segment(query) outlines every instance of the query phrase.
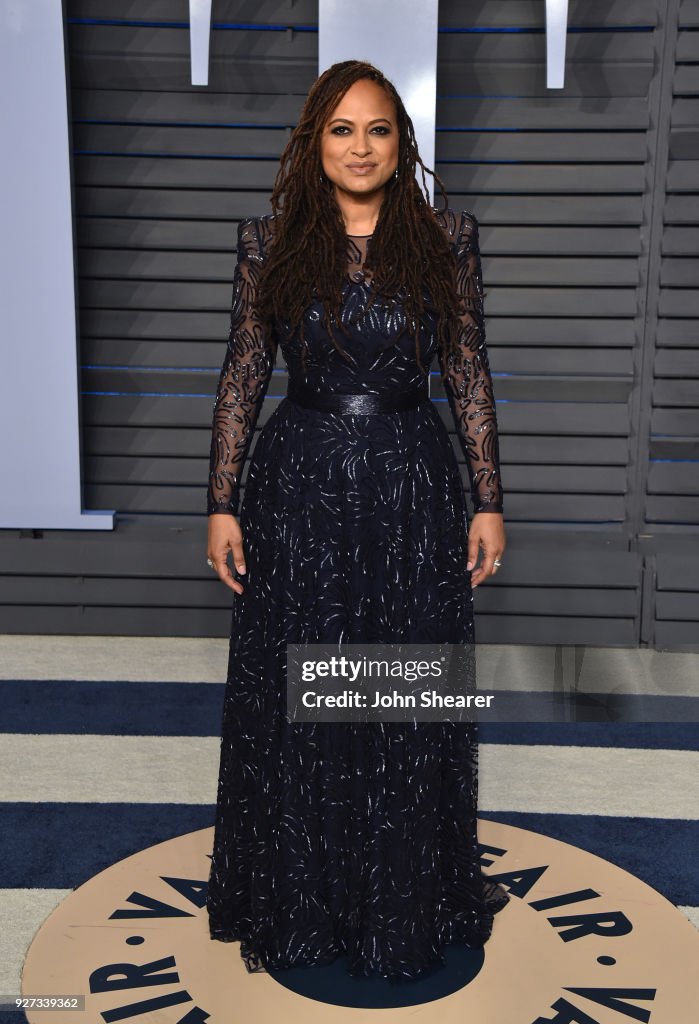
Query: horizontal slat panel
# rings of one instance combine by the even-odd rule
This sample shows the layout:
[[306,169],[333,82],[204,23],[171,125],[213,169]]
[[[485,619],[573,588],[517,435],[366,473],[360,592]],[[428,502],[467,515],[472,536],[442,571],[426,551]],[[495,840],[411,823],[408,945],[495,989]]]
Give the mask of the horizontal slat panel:
[[652,459],[670,459],[678,461],[699,461],[699,438],[683,440],[670,439],[666,440],[653,440],[650,445],[649,453]]
[[[125,54],[130,62],[140,59],[145,63],[168,59],[168,68],[189,57],[189,37],[185,22],[174,28],[166,20],[154,31],[151,26],[128,24],[83,23],[68,18],[70,50],[73,57],[99,57],[100,62],[108,62],[111,56],[125,64]],[[210,35],[210,60],[213,67],[235,56],[269,62],[289,60],[292,55],[299,59],[315,59],[317,54],[317,32],[258,31],[250,21],[245,28],[239,14],[232,22],[242,27],[223,30],[214,25]],[[467,65],[519,62],[541,64],[543,59],[539,33],[448,33],[438,33],[438,60],[442,63],[458,62]],[[609,66],[652,62],[653,35],[647,32],[601,32],[569,33],[566,48],[566,58],[573,67],[601,62]],[[255,22],[264,24],[261,10]],[[244,40],[244,53],[240,54],[240,43]]]
[[[109,392],[127,394],[143,394],[144,398],[159,393],[172,396],[193,395],[215,395],[218,373],[199,372],[193,373],[183,370],[151,370],[95,369],[85,368],[82,377],[85,392]],[[598,403],[623,403],[628,399],[629,380],[544,377],[539,379],[531,376],[504,376],[497,380],[497,397],[500,402],[535,401],[582,402],[589,400]],[[286,374],[274,374],[267,395],[271,398],[286,394]],[[433,399],[437,401],[444,397],[444,389],[439,374],[435,372],[431,376],[430,388]],[[555,362],[555,352],[551,360]]]
[[691,127],[686,126],[676,128],[670,132],[670,146],[669,150],[670,158],[677,160],[696,160],[699,156],[699,133],[696,127]]
[[[117,344],[121,340],[143,339],[166,339],[173,342],[180,340],[195,344],[197,352],[199,344],[209,340],[220,345],[220,356],[212,365],[220,364],[223,358],[230,319],[228,312],[213,312],[114,310],[92,310],[87,308],[81,316],[83,337],[113,339]],[[632,319],[622,320],[589,318],[568,320],[560,318],[491,316],[487,314],[487,337],[489,348],[500,344],[519,345],[535,344],[556,347],[603,349],[607,347],[631,348],[637,328]]]
[[84,463],[85,470],[84,479],[88,484],[139,484],[146,488],[151,487],[157,488],[163,485],[180,486],[200,486],[202,490],[206,487],[208,471],[203,455],[198,459],[170,457],[114,456],[87,457]]
[[636,641],[635,619],[629,618],[579,618],[520,616],[483,616],[476,618],[476,642],[490,644],[535,644],[619,646],[624,647],[633,646]]
[[[78,85],[95,84],[108,76],[112,87],[179,88],[187,78],[188,37],[186,17],[173,29],[171,16],[158,28],[118,24],[76,24],[77,19],[68,19],[72,81]],[[440,33],[438,50],[440,62],[439,87],[441,92],[530,93],[536,87],[542,56],[538,32],[494,32]],[[313,80],[317,34],[304,32],[217,31],[215,23],[211,36],[212,85],[219,91],[240,89],[251,75],[255,73],[260,89],[268,92],[307,91]],[[652,70],[652,32],[598,32],[570,33],[567,43],[568,72],[566,86],[568,93],[580,92],[586,95],[645,95]],[[266,11],[278,11],[277,7],[251,10],[252,17],[264,23]],[[523,7],[520,3],[512,7],[515,25]],[[608,13],[597,22],[602,29],[608,29]],[[99,54],[99,62],[89,60],[92,52]],[[293,20],[282,16],[281,23],[293,24]],[[489,4],[486,9],[497,11],[497,5]],[[242,47],[237,37],[244,37],[245,43]],[[540,29],[541,11],[536,12]]]
[[[568,320],[557,317],[534,316],[525,318],[514,316],[491,315],[490,291],[488,290],[486,322],[487,341],[489,345],[543,345],[555,348],[590,349],[591,355],[601,355],[593,350],[611,347],[632,348],[636,340],[637,327],[631,319],[620,320],[598,318],[593,316]],[[595,366],[600,363],[601,359],[595,359]],[[605,363],[599,368],[606,370]]]
[[[71,95],[71,113],[73,122],[125,122],[136,125],[156,122],[162,125],[217,125],[226,126],[254,125],[277,128],[296,125],[305,101],[305,95],[271,95],[258,92],[253,81],[248,83],[242,92],[208,92],[203,105],[200,87],[190,87],[190,91],[153,91],[73,88]],[[624,127],[633,118],[635,127],[644,127],[641,109],[644,105],[640,100],[621,100],[609,119],[589,122],[595,127]],[[453,109],[453,101],[442,101],[447,112]]]
[[[264,91],[269,94],[308,93],[317,76],[315,59],[302,52],[285,56],[273,53],[253,59],[248,56],[221,55],[210,62],[210,86],[215,89],[241,92],[251,80],[257,80]],[[71,78],[80,88],[100,87],[106,79],[121,90],[152,89],[181,89],[190,76],[189,58],[176,55],[164,61],[145,61],[137,56],[123,58],[106,54],[96,62],[85,53],[73,53],[70,65]],[[441,66],[437,76],[437,91],[443,94],[453,94],[461,92],[516,95],[536,92],[541,89],[542,61],[533,57],[529,65],[519,62],[514,53],[509,63],[477,64],[454,60]],[[612,64],[589,62],[568,65],[566,75],[567,94],[605,100],[610,96],[643,96],[647,93],[652,74],[652,65],[631,60]]]
[[661,406],[665,409],[677,408],[682,409],[689,409],[696,408],[698,387],[696,380],[660,380],[655,381],[653,389],[653,403],[657,406]]
[[[669,162],[667,176],[667,192],[688,192],[695,193],[697,176],[699,169],[699,161],[681,160]],[[699,69],[695,74],[697,85],[699,87]]]
[[678,32],[677,42],[676,59],[677,63],[699,63],[699,39],[697,39],[697,33],[693,31]]
[[[105,206],[86,206],[84,212],[104,216],[123,213],[172,216],[178,219],[193,219],[203,214],[216,223],[269,212],[268,189],[260,191],[263,170],[272,183],[274,171],[265,161],[253,162],[251,182],[243,191],[231,188],[231,174],[238,171],[226,161],[158,161],[151,158],[83,156],[76,155],[73,161],[78,197],[88,196],[96,204],[103,195]],[[527,251],[513,228],[513,243],[519,251],[561,252],[564,239],[581,252],[634,253],[639,252],[639,233],[623,225],[639,226],[642,221],[641,197],[637,195],[595,195],[593,204],[587,195],[565,194],[529,194],[525,204],[520,196],[491,194],[484,188],[476,197],[461,178],[449,192],[452,205],[474,210],[482,225],[503,224],[509,232],[512,225],[537,225],[537,229],[527,235],[533,249]],[[79,219],[77,225],[81,244],[100,243],[101,235],[89,235],[90,221]],[[114,190],[124,203],[110,207],[109,198]],[[544,233],[538,230],[538,225],[564,225],[558,233],[551,227]],[[250,170],[249,161],[240,161],[244,173]],[[236,234],[232,229],[228,248],[234,246]],[[577,233],[571,233],[569,225],[579,225]],[[508,252],[504,240],[499,245],[500,251]],[[127,180],[130,187],[122,187]]]
[[[124,280],[168,279],[182,281],[222,280],[228,283],[232,277],[232,259],[230,253],[159,251],[152,250],[140,251],[97,249],[82,249],[81,258],[86,271],[82,281],[90,281],[96,278],[117,278]],[[489,284],[548,285],[555,281],[558,285],[583,286],[635,286],[638,282],[638,260],[632,257],[627,259],[558,257],[544,258],[529,257],[515,258],[485,256],[485,241],[482,246],[482,273]],[[181,230],[186,230],[186,224],[181,224]]]
[[[167,428],[153,427],[145,431],[135,427],[122,426],[106,427],[93,426],[87,433],[83,452],[88,456],[130,455],[147,457],[168,456],[184,458],[208,456],[211,434],[211,424],[195,428],[171,427]],[[255,442],[254,438],[251,447],[251,453]]]
[[[479,209],[484,207],[487,195],[526,193],[526,203],[512,194],[509,204],[515,222],[560,222],[568,219],[568,210],[578,211],[578,222],[608,226],[612,223],[639,224],[640,207],[637,197],[644,193],[645,169],[640,165],[589,165],[585,167],[584,198],[575,199],[581,191],[580,170],[576,165],[559,164],[550,168],[533,164],[516,166],[481,164],[458,165],[437,163],[437,170],[450,194],[478,196]],[[279,164],[274,160],[188,160],[183,157],[176,160],[156,160],[152,157],[110,156],[75,153],[73,162],[76,184],[123,184],[126,179],[134,187],[216,187],[254,192],[271,192]],[[504,212],[509,205],[501,195],[497,205]],[[619,196],[597,196],[601,192],[619,192]],[[543,197],[537,205],[536,195]],[[594,203],[588,198],[593,193]]]
[[699,348],[695,350],[687,349],[661,349],[656,352],[654,371],[657,377],[664,378],[680,377],[685,378],[694,378],[699,382]]
[[[514,349],[504,346],[492,346],[490,332],[488,338],[490,367],[493,372],[524,373],[537,375],[572,374],[587,375],[593,366],[602,365],[610,376],[633,376],[632,354],[627,350],[611,350],[601,347],[577,348],[530,348],[523,345],[521,349]],[[594,390],[594,382],[591,382],[591,390]]]
[[[520,349],[497,344],[497,330],[491,329],[488,333],[489,359],[492,372],[525,373],[536,376],[571,375],[585,375],[589,373],[592,361],[602,363],[609,374],[615,376],[633,376],[632,355],[631,351],[582,346],[556,349],[527,347],[523,341]],[[188,341],[177,342],[150,340],[136,341],[129,339],[101,339],[83,338],[81,347],[83,367],[101,366],[177,368],[192,367],[194,361],[201,368],[210,368],[218,372],[227,345],[221,332],[221,340],[214,342],[197,342],[195,347]],[[437,373],[435,360],[432,365],[432,373]],[[590,343],[598,341],[591,338]]]
[[585,616],[593,619],[601,617],[626,618],[633,619],[637,611],[638,593],[636,589],[621,590],[572,587],[530,587],[525,586],[509,587],[501,569],[497,574],[501,581],[496,588],[490,580],[488,585],[478,589],[478,609],[481,614],[486,613],[494,615],[529,615],[557,617],[570,616]]
[[124,155],[128,154],[170,156],[239,156],[256,159],[278,158],[288,139],[287,129],[243,127],[212,128],[179,126],[101,125],[76,123],[73,128],[72,139],[75,153],[100,152]]
[[651,427],[652,433],[656,438],[664,436],[695,437],[699,432],[699,409],[684,409],[678,410],[654,409],[652,414]]
[[[234,255],[239,219],[271,212],[266,198],[254,193],[244,193],[244,208],[228,220],[228,209],[232,201],[225,192],[181,190],[151,190],[146,196],[143,191],[101,187],[80,189],[81,208],[84,216],[79,222],[80,258],[94,277],[93,261],[103,261],[97,266],[114,266],[127,274],[134,269],[130,260],[139,257],[162,258],[157,249],[176,250],[176,237],[171,230],[180,228],[181,246],[189,255],[198,251],[221,250]],[[508,263],[499,260],[500,267],[515,266],[523,271],[529,262],[541,267],[542,261],[511,260],[512,255],[570,257],[565,269],[573,267],[582,273],[601,264],[581,256],[605,257],[603,266],[635,267],[633,260],[611,260],[611,256],[637,257],[640,251],[639,230],[612,226],[605,229],[573,226],[576,215],[572,212],[569,227],[549,227],[543,232],[540,227],[489,226],[483,214],[479,218],[480,247],[483,256],[503,255],[509,258]],[[159,221],[176,220],[162,247],[153,244],[158,240],[148,233],[149,252],[109,252],[102,228],[119,230],[119,221],[128,214],[137,230],[144,219],[150,231],[159,229]],[[195,246],[191,245],[187,231],[190,226],[197,228]],[[212,230],[210,244],[198,231],[209,226]],[[101,219],[102,225],[90,220],[86,214]],[[633,273],[627,283],[636,283],[638,275]],[[105,265],[106,259],[123,261]],[[114,213],[118,219],[109,220]],[[578,280],[571,274],[572,283]]]
[[[131,249],[122,257],[129,260],[137,251],[168,252],[182,250],[188,255],[198,252],[223,252],[234,256],[238,222],[245,216],[259,216],[269,212],[267,201],[251,196],[245,212],[228,221],[221,204],[216,210],[217,197],[223,205],[223,194],[211,193],[211,210],[191,199],[194,195],[203,199],[208,193],[150,191],[149,197],[144,191],[129,189],[95,188],[88,191],[100,203],[108,200],[105,206],[92,209],[77,223],[81,262],[87,270],[92,268],[92,256],[100,252],[110,253],[110,248]],[[478,216],[480,246],[484,265],[490,254],[500,253],[511,257],[519,253],[527,256],[640,256],[639,228],[592,228],[546,225],[527,227],[489,225],[480,209],[484,204],[483,199],[471,199],[467,206]],[[112,217],[119,195],[122,199],[124,216]],[[81,189],[81,197],[86,198],[87,189]],[[631,260],[624,260],[628,265],[637,265]],[[177,219],[169,220],[168,215],[177,215]]]
[[[662,248],[664,256],[696,256],[698,247],[696,232],[693,227],[666,225],[663,232]],[[699,170],[699,163],[696,168]]]
[[[85,461],[85,481],[90,484],[139,484],[144,487],[177,486],[206,486],[207,471],[204,458],[208,451],[195,458],[132,456],[110,456],[88,457]],[[536,470],[536,488],[539,493],[560,494],[624,494],[626,489],[626,474],[615,467],[581,466],[539,466]],[[528,491],[532,485],[532,467],[521,467],[503,463],[503,474],[507,476],[508,493]],[[462,466],[464,485],[467,481],[465,462]]]
[[[566,403],[550,401],[543,405],[526,402],[507,402],[498,406],[498,420],[504,433],[521,432],[532,434],[553,432],[575,436],[626,436],[629,430],[628,411],[625,404],[609,403]],[[210,421],[213,398],[177,398],[118,396],[85,396],[82,401],[85,423],[100,425],[181,426],[185,425],[200,426]],[[262,407],[258,422],[260,427],[272,413],[279,401],[268,395]],[[438,411],[447,425],[453,422],[447,401],[435,401]]]
[[646,518],[648,523],[673,523],[689,525],[699,525],[699,497],[684,497],[672,495],[665,495],[661,497],[651,495],[647,498],[646,507]]
[[[203,106],[200,91],[174,92],[73,89],[71,108],[73,121],[179,124],[294,126],[298,121],[306,96],[261,94],[252,89],[239,93],[209,93]],[[578,131],[647,130],[649,123],[649,107],[643,96],[610,97],[604,105],[588,105],[584,97],[544,95],[536,97],[519,96],[515,107],[506,97],[480,97],[438,96],[436,106],[436,129],[469,129],[475,122],[482,128],[569,132],[572,122]],[[676,116],[681,116],[679,105],[675,103]]]
[[576,438],[573,445],[566,436],[542,436],[510,433],[506,440],[508,462],[511,464],[523,462],[538,466],[543,466],[551,463],[558,464],[565,462],[569,465],[626,466],[628,455],[628,445],[625,438],[618,438],[582,436]]
[[[121,21],[134,21],[152,25],[160,23],[170,25],[174,22],[186,24],[188,20],[188,0],[70,0],[69,14],[75,18]],[[296,0],[290,5],[287,0],[241,0],[216,0],[213,23],[222,24],[249,23],[295,25],[317,24],[317,0]],[[447,0],[447,7],[453,5],[453,0]]]
[[[0,605],[40,605],[47,606],[84,605],[113,607],[174,608],[202,607],[213,609],[226,607],[229,603],[228,593],[214,574],[209,571],[209,578],[199,580],[150,577],[146,579],[129,577],[54,577],[48,581],[39,576],[16,576],[0,578]],[[633,590],[527,587],[512,588],[502,584],[497,587],[484,587],[478,594],[479,613],[501,615],[586,616],[592,619],[610,616],[614,618],[634,618],[637,602],[637,592]]]
[[0,578],[0,604],[57,606],[66,605],[81,605],[134,608],[177,608],[204,607],[212,609],[228,607],[227,589],[209,568],[208,578],[199,580],[170,578],[160,579],[152,575],[148,579],[129,577],[121,578],[55,577],[48,582],[39,577],[17,576]]
[[[540,495],[508,493],[507,504],[507,516],[509,520],[522,520],[539,522],[556,521],[574,523],[603,523],[624,521],[625,503],[623,497],[578,494],[566,495]],[[156,514],[198,514],[204,510],[205,495],[201,487],[148,487],[124,485],[89,485],[85,487],[85,507],[94,510],[119,508],[123,513]]]
[[696,289],[663,289],[660,294],[658,312],[661,317],[686,317],[699,318],[699,296]]
[[[664,287],[684,288],[694,287],[699,279],[699,259],[681,258],[683,259],[665,258],[661,266],[661,282]],[[699,252],[699,242],[696,247]]]
[[677,128],[687,126],[696,127],[697,118],[696,111],[696,105],[691,99],[675,96],[672,101],[671,120],[671,128]]
[[[7,633],[53,635],[187,636],[194,637],[227,637],[230,631],[230,610],[196,607],[176,609],[168,608],[139,608],[137,617],[129,607],[92,607],[88,605],[56,608],[52,606],[11,606],[0,606],[0,630]],[[635,643],[634,620],[621,618],[558,618],[527,616],[496,616],[476,613],[476,633],[479,643],[523,643],[567,645],[578,644],[628,647]],[[692,636],[686,626],[678,635]],[[673,631],[673,642],[678,631]]]
[[[183,61],[188,71],[190,43],[186,17],[174,28],[171,20],[163,21],[155,30],[152,26],[119,21],[110,24],[98,19],[89,24],[68,18],[68,35],[71,58],[98,62],[102,69],[109,69],[111,60],[118,61],[120,65],[140,63],[145,67],[157,64],[166,65],[161,73],[168,74]],[[229,30],[217,29],[214,25],[210,34],[210,62],[213,69],[225,58],[242,57],[248,61],[271,64],[274,71],[273,62],[292,59],[317,60],[317,33],[308,32],[272,31],[265,29],[265,18],[254,19],[246,24],[238,17],[232,20],[241,27]],[[185,75],[180,78],[181,83],[188,83],[189,77]],[[111,86],[119,88],[124,87],[113,81]]]
[[697,625],[693,622],[670,622],[658,621],[655,626],[655,647],[660,650],[669,649],[699,651],[699,641],[697,637]]
[[656,619],[675,621],[681,620],[690,623],[695,623],[696,637],[699,644],[699,592],[691,594],[683,593],[664,592],[656,594]]
[[121,484],[113,485],[95,485],[85,482],[83,503],[85,508],[92,510],[111,509],[119,509],[122,514],[160,514],[177,515],[206,513],[206,495],[203,487],[169,486],[145,486]]
[[[554,287],[525,288],[488,285],[486,290],[489,315],[540,315],[543,309],[548,309],[555,316],[583,316],[593,307],[598,315],[614,317],[633,316],[636,302],[635,290],[631,288],[594,288]],[[190,287],[180,282],[87,281],[81,292],[81,300],[84,308],[120,309],[177,309],[226,308],[230,303],[231,287],[229,281],[224,284],[192,282]]]
[[691,28],[699,28],[699,5],[696,0],[683,0],[679,7],[678,18],[678,25],[680,30]]
[[158,533],[141,525],[127,532],[123,525],[120,530],[108,532],[96,539],[82,531],[76,531],[74,538],[59,537],[53,531],[45,531],[41,538],[1,538],[0,555],[5,572],[13,576],[34,575],[48,577],[96,577],[149,579],[153,576],[170,579],[210,579],[211,570],[201,556],[206,546],[206,518],[197,529],[191,527],[179,533],[164,528]]
[[[441,0],[439,15],[439,25],[451,28],[470,26],[479,28],[498,27],[543,28],[543,14],[538,3],[523,3],[519,0],[489,0],[465,14],[463,4],[458,0]],[[70,14],[74,17],[168,23],[187,20],[187,0],[71,0]],[[287,0],[257,0],[253,3],[236,0],[217,0],[215,14],[217,23],[231,23],[256,20],[260,22],[293,26],[313,25],[317,23],[317,0],[296,0],[290,5]],[[588,0],[584,3],[573,2],[570,6],[570,25],[591,27],[608,26],[628,29],[634,26],[642,28],[657,24],[657,0],[638,0],[632,6],[623,0]],[[685,2],[682,7],[682,24],[693,25],[692,4]]]
[[[187,56],[179,55],[159,60],[145,60],[138,55],[122,57],[117,54],[107,54],[97,59],[88,52],[89,40],[80,41],[80,50],[76,50],[71,38],[70,78],[79,88],[102,88],[107,81],[113,87],[122,90],[171,90],[178,91],[188,88],[191,77],[190,61]],[[259,82],[262,90],[268,94],[307,94],[317,76],[317,62],[315,56],[304,49],[286,55],[272,54],[268,61],[263,54],[251,58],[249,50],[239,55],[229,54],[228,60],[219,56],[210,66],[210,87],[218,91],[242,92],[252,80]],[[642,94],[642,87],[648,77],[644,69],[635,78],[635,87],[624,90],[629,95]]]
[[[647,489],[649,494],[676,495],[699,495],[699,462],[689,462],[683,461],[671,462],[651,461],[649,466],[648,485]],[[699,591],[699,577],[696,584]]]
[[682,550],[676,552],[660,550],[656,557],[657,587],[658,591],[681,591],[695,593],[699,591],[697,583],[699,579],[699,558],[694,548],[683,543]]
[[209,637],[227,637],[230,632],[231,608],[215,609],[193,605],[189,608],[138,608],[136,615],[132,607],[106,607],[83,605],[57,607],[50,605],[18,606],[0,605],[0,631],[7,633],[51,636],[60,635],[156,636]]
[[662,379],[656,379],[653,392],[653,404],[667,408],[673,407],[692,408],[697,406],[697,398],[699,391],[696,380]]
[[[87,455],[102,456],[121,456],[125,455],[149,457],[166,456],[185,458],[208,455],[210,439],[210,426],[202,424],[202,428],[152,427],[144,431],[135,426],[92,427],[87,435],[84,450]],[[506,440],[508,464],[525,463],[541,466],[562,464],[601,467],[608,466],[625,467],[628,455],[626,438],[616,438],[579,436],[571,447],[568,437],[509,434]],[[251,457],[258,434],[257,431],[249,452]]]
[[[76,531],[77,545],[61,531],[45,531],[42,538],[21,538],[0,536],[0,559],[7,573],[19,576],[38,575],[53,576],[165,578],[172,579],[210,579],[210,571],[201,556],[201,549],[206,543],[206,521],[196,525],[155,528],[131,519],[128,526],[97,538],[88,531]],[[517,540],[507,551],[507,580],[501,574],[490,582],[488,586],[560,588],[564,579],[566,585],[618,593],[624,590],[638,590],[642,561],[638,553],[611,548],[611,538],[601,538],[594,548],[585,545],[578,547],[564,540],[559,544],[552,544],[549,536],[535,537],[517,534]],[[594,559],[590,554],[604,552],[604,558]]]
[[656,338],[656,347],[677,347],[690,348],[699,346],[699,335],[696,330],[696,321],[689,319],[661,319],[658,323]]
[[[73,146],[76,153],[102,152],[122,155],[195,156],[212,157],[279,158],[288,138],[286,129],[227,126],[223,128],[126,124],[84,125],[79,122],[73,126]],[[608,161],[642,164],[645,156],[645,133],[620,132],[550,133],[520,131],[491,136],[470,131],[452,130],[435,134],[436,161],[537,161],[556,164],[574,161],[585,164],[598,164]]]
[[[91,275],[113,269],[120,276],[133,274],[136,260],[161,259],[163,251],[186,250],[187,255],[222,251],[234,258],[238,221],[245,217],[270,213],[267,197],[257,193],[228,193],[216,190],[156,189],[142,190],[87,186],[78,190],[82,217],[77,223],[81,262]],[[607,266],[634,267],[633,261],[611,261],[610,256],[638,256],[640,249],[638,229],[613,226],[594,228],[575,226],[576,221],[585,216],[584,210],[576,211],[572,196],[569,210],[561,209],[558,216],[571,222],[567,227],[549,226],[545,232],[539,227],[489,226],[487,220],[504,216],[493,202],[479,197],[475,211],[479,217],[481,249],[487,266],[488,256],[521,254],[576,257],[564,269],[576,268],[584,274],[588,267]],[[106,243],[132,246],[133,252],[110,251]],[[535,218],[541,223],[551,224],[552,207]],[[604,257],[604,263],[579,259],[583,254]],[[519,260],[518,269],[537,262]],[[638,276],[627,271],[628,281],[635,282]],[[529,206],[527,220],[535,220]],[[472,196],[465,205],[474,207]],[[513,211],[511,220],[521,215]],[[128,213],[128,224],[121,223]]]

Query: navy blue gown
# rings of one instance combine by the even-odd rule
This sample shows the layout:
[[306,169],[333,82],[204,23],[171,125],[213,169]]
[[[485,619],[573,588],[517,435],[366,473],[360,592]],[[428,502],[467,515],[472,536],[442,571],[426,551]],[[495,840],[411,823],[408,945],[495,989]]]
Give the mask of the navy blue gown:
[[503,511],[496,414],[486,346],[477,220],[470,212],[432,211],[448,237],[457,265],[457,284],[469,311],[461,317],[459,355],[438,353],[433,322],[422,327],[420,368],[401,303],[379,300],[365,313],[372,278],[362,268],[371,236],[347,236],[348,258],[341,316],[350,336],[337,332],[346,360],[323,328],[321,306],[312,304],[305,312],[307,350],[304,370],[299,333],[265,332],[254,308],[256,283],[274,228],[274,215],[251,217],[240,222],[229,340],[214,405],[207,511],[239,516],[248,573],[235,576],[246,589],[233,597],[230,649],[224,701],[215,830],[207,900],[210,938],[225,942],[238,940],[247,971],[328,964],[343,954],[350,975],[380,975],[390,980],[415,979],[443,961],[444,945],[456,942],[480,948],[491,934],[494,914],[508,902],[507,891],[481,873],[477,845],[477,724],[473,722],[290,722],[286,717],[286,643],[473,642],[473,599],[467,561],[468,511],[454,447],[432,399],[402,411],[364,415],[319,411],[282,398],[256,438],[240,503],[242,469],[280,347],[292,379],[321,391],[375,393],[411,390],[424,380],[436,356],[467,465],[475,513]]

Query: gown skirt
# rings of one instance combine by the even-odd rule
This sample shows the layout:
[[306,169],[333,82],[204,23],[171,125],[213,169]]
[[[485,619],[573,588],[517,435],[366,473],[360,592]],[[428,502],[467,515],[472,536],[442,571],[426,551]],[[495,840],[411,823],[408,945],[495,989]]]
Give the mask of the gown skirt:
[[343,955],[350,976],[378,975],[393,981],[415,979],[444,961],[444,946],[453,942],[480,949],[490,936],[495,915],[509,900],[506,890],[481,873],[477,836],[478,724],[473,721],[290,722],[286,706],[286,645],[312,643],[474,643],[473,602],[467,551],[469,518],[458,462],[447,430],[431,398],[410,409],[365,415],[320,411],[284,397],[260,430],[250,461],[239,518],[244,541],[247,573],[232,572],[245,591],[233,594],[228,670],[224,698],[215,830],[207,903],[211,939],[238,942],[247,971],[326,965]]

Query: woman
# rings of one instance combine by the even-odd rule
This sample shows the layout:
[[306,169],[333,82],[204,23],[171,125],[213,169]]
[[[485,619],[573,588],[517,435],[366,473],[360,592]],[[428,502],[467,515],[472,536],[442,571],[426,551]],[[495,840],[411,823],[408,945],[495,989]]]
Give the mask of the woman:
[[[353,60],[333,65],[315,82],[283,155],[271,200],[274,214],[244,219],[239,226],[230,336],[214,407],[209,486],[209,564],[235,593],[223,721],[215,836],[207,905],[211,938],[240,943],[248,971],[330,963],[344,953],[349,974],[411,980],[444,960],[443,946],[452,941],[480,948],[508,894],[480,873],[476,840],[477,740],[473,722],[291,722],[285,718],[286,643],[473,642],[472,590],[496,570],[505,546],[495,405],[485,343],[477,222],[470,213],[433,209],[414,177],[419,158],[411,120],[393,86],[373,65]],[[469,471],[475,510],[470,526],[458,466],[449,435],[426,391],[429,367],[437,355]],[[238,517],[242,467],[280,344],[289,369],[289,391],[259,432]]]

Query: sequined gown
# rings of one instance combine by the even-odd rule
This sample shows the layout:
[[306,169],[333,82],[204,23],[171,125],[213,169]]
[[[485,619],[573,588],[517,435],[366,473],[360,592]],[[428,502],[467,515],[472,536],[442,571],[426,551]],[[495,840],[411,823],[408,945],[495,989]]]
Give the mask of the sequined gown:
[[[282,399],[266,421],[252,450],[241,504],[241,474],[280,345],[290,379],[304,381],[319,391],[364,392],[410,390],[423,380],[401,305],[382,302],[363,314],[372,281],[362,267],[371,236],[348,236],[348,260],[341,316],[351,335],[337,339],[352,359],[346,362],[325,332],[317,303],[304,314],[309,348],[304,377],[298,333],[286,342],[263,330],[254,308],[256,281],[275,225],[272,214],[243,220],[239,226],[229,339],[214,405],[207,512],[238,515],[245,545],[247,574],[234,573],[246,590],[233,596],[230,649],[224,701],[214,841],[207,900],[210,936],[216,941],[238,941],[247,971],[328,964],[343,954],[350,975],[380,975],[393,981],[416,978],[443,962],[447,942],[480,948],[490,935],[494,916],[509,900],[505,890],[482,875],[477,848],[477,724],[466,722],[293,723],[285,718],[286,643],[473,642],[473,602],[467,560],[468,513],[456,456],[447,430],[432,400],[408,410],[368,415],[327,413]],[[424,371],[437,359],[458,435],[467,463],[475,512],[502,511],[496,414],[485,340],[477,219],[471,213],[434,210],[457,261],[457,283],[471,310],[461,320],[460,351],[446,360],[438,353],[434,331],[423,328],[420,344]]]

